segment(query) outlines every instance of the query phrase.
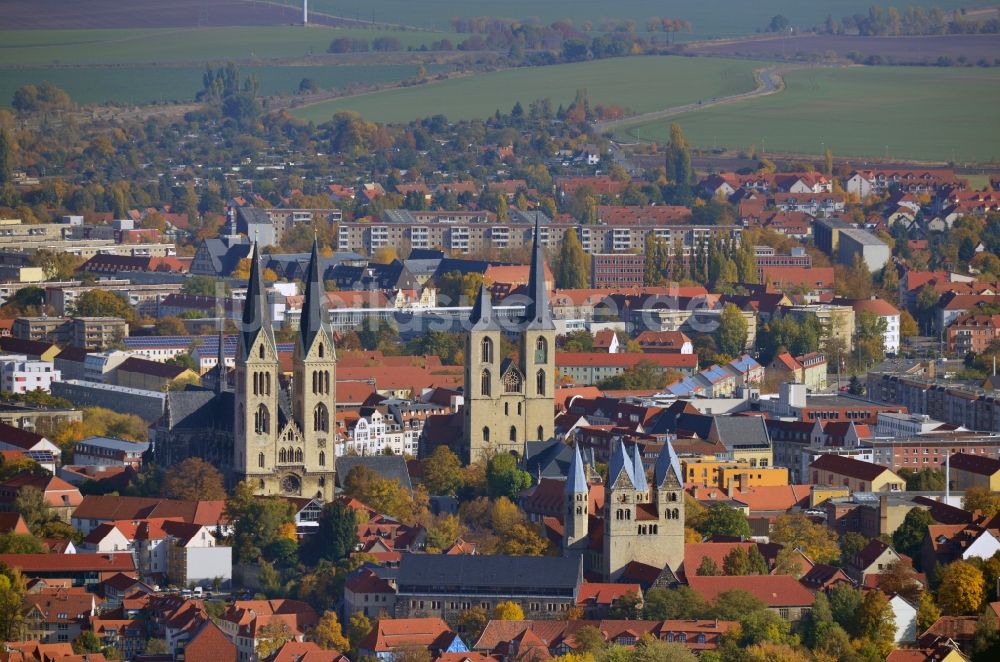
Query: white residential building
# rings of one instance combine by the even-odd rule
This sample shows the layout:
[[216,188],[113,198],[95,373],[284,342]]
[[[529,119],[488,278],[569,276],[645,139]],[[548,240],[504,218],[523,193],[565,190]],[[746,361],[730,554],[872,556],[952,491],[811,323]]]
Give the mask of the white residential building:
[[896,632],[894,641],[897,643],[914,642],[917,638],[917,611],[916,607],[897,594],[889,600],[889,605],[893,612]]
[[0,357],[0,390],[5,392],[22,394],[38,390],[49,392],[53,381],[59,381],[61,377],[61,371],[55,369],[52,361],[30,360],[24,355],[10,355]]
[[351,454],[367,456],[384,454],[389,451],[393,454],[417,457],[419,440],[426,419],[429,415],[450,413],[450,409],[440,404],[417,402],[395,398],[388,398],[373,406],[361,406],[357,420],[347,423],[347,428],[336,443],[336,453],[338,457]]

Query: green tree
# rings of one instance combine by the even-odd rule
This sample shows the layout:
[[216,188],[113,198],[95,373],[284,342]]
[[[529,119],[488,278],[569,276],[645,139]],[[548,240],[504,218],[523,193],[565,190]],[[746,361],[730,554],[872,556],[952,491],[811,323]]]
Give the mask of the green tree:
[[[944,472],[940,469],[927,468],[915,472],[911,472],[905,477],[907,491],[943,491],[945,487]],[[901,470],[899,473],[902,478],[903,474]]]
[[856,317],[856,325],[855,340],[856,352],[860,365],[857,367],[866,369],[881,361],[885,355],[885,334],[887,327],[886,319],[868,311],[863,311]]
[[170,467],[165,471],[162,487],[164,497],[172,499],[195,501],[224,500],[226,496],[222,474],[211,464],[197,457],[190,457],[177,464]]
[[253,486],[244,481],[238,485],[227,502],[225,511],[228,519],[233,523],[232,547],[235,561],[241,563],[251,563],[261,558],[264,550],[280,538],[284,527],[289,524],[294,524],[294,510],[290,502],[277,498],[262,498],[255,495]]
[[46,549],[39,539],[31,535],[8,532],[0,535],[0,554],[26,554],[24,553],[36,554],[45,553]]
[[705,537],[720,536],[745,537],[749,538],[752,534],[746,515],[742,511],[721,503],[716,503],[709,507],[703,519],[695,525],[694,529]]
[[963,499],[963,509],[972,512],[977,510],[982,512],[983,516],[991,517],[1000,512],[1000,492],[994,492],[982,487],[974,487],[966,490]]
[[641,614],[641,610],[642,600],[638,593],[631,592],[612,601],[612,605],[609,611],[609,618],[619,620],[632,620],[640,618]]
[[371,631],[373,626],[369,618],[360,612],[356,612],[350,616],[348,627],[348,636],[351,650],[357,650],[358,646]]
[[860,534],[855,532],[849,532],[841,536],[839,543],[840,551],[840,560],[843,565],[847,565],[854,557],[859,552],[868,544],[869,540]]
[[555,276],[556,286],[563,289],[582,289],[590,286],[589,270],[589,259],[580,242],[574,229],[570,229],[565,232],[560,250],[557,270]]
[[735,547],[726,554],[723,560],[723,574],[727,576],[741,576],[751,574],[750,569],[750,561],[746,550],[741,547]]
[[161,638],[151,638],[146,641],[143,651],[143,655],[164,655],[170,653],[166,640]]
[[857,637],[860,633],[860,626],[857,618],[863,599],[861,591],[845,583],[838,583],[829,593],[830,608],[835,622],[839,623],[849,635]]
[[444,445],[439,445],[432,454],[423,461],[424,477],[423,481],[429,493],[433,495],[455,495],[463,485],[461,469],[462,465],[457,455]]
[[569,332],[564,338],[562,349],[567,352],[589,352],[593,351],[593,344],[594,338],[588,331],[583,330]]
[[673,122],[670,127],[670,139],[666,148],[665,159],[666,177],[667,181],[678,185],[687,186],[691,184],[693,177],[693,171],[691,161],[690,149],[687,143],[681,126]]
[[746,232],[741,235],[739,250],[735,259],[739,282],[750,284],[755,284],[759,282],[756,260],[756,254],[754,244]]
[[518,492],[531,486],[531,475],[518,468],[516,459],[508,453],[498,453],[489,459],[486,470],[486,477],[489,493],[492,498],[505,497],[514,501]]
[[417,515],[417,506],[412,495],[396,480],[384,477],[363,465],[353,467],[344,479],[343,486],[343,493],[353,497],[380,513],[386,514],[406,523],[413,523]]
[[688,586],[681,586],[676,589],[652,588],[647,591],[643,607],[643,619],[650,620],[696,619],[705,617],[709,612],[709,607],[702,597]]
[[0,187],[13,182],[14,142],[9,130],[3,127],[0,131]]
[[351,552],[357,540],[358,523],[354,510],[340,500],[327,503],[323,506],[315,533],[308,537],[302,548],[302,558],[306,563],[315,564],[323,559],[334,563],[348,556]]
[[607,378],[598,383],[598,387],[607,390],[632,390],[655,389],[661,388],[668,383],[669,374],[665,373],[658,365],[646,359],[642,359],[632,367],[625,370],[621,373]]
[[912,557],[915,569],[920,570],[920,550],[927,532],[927,526],[936,522],[928,510],[921,508],[912,508],[906,515],[902,523],[892,535],[893,547],[899,553]]
[[46,500],[43,492],[38,488],[31,486],[21,487],[15,499],[14,506],[15,511],[20,513],[28,527],[33,532],[39,531],[46,524],[54,519],[55,515]]
[[461,612],[456,619],[456,627],[463,640],[473,642],[479,638],[489,619],[489,617],[485,610],[479,606],[475,606]]
[[752,545],[748,551],[748,555],[750,574],[759,575],[767,575],[769,571],[767,562],[757,545]]
[[917,606],[917,626],[918,632],[923,632],[937,621],[941,617],[941,613],[930,592],[923,592],[920,597]]
[[24,621],[22,609],[22,604],[25,588],[25,581],[18,570],[8,568],[0,563],[0,637],[4,642],[17,641],[21,639],[23,632]]
[[92,630],[85,630],[75,639],[71,643],[72,649],[74,653],[78,654],[98,653],[102,652],[103,646],[100,640]]
[[722,573],[713,559],[707,556],[703,556],[699,565],[696,571],[696,575],[701,576],[718,576],[724,573]]
[[727,303],[720,314],[718,334],[718,345],[721,352],[731,357],[739,356],[745,350],[748,332],[748,323],[738,307],[731,303]]

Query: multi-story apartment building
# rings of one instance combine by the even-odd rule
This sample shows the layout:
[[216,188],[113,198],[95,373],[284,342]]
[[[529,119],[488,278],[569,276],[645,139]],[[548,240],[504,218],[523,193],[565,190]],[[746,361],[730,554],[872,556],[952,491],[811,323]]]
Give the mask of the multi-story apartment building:
[[645,255],[641,253],[599,253],[591,255],[591,287],[598,289],[631,287],[643,285],[645,268]]
[[103,349],[116,344],[129,335],[129,328],[124,319],[112,317],[77,317],[71,318],[23,317],[15,320],[12,330],[13,337],[24,340],[45,341],[89,349]]
[[874,438],[863,441],[864,445],[871,447],[873,461],[894,471],[905,468],[915,470],[944,468],[947,456],[957,453],[993,458],[1000,458],[1000,435],[960,431],[915,435],[910,437],[889,439]]
[[395,398],[389,398],[374,406],[364,406],[360,408],[357,419],[348,423],[344,437],[337,436],[336,453],[338,457],[349,454],[366,455],[381,455],[388,451],[396,455],[407,455],[416,457],[418,453],[419,441],[427,417],[433,415],[442,415],[449,412],[448,408],[435,404],[414,402]]
[[758,278],[758,282],[765,283],[764,272],[764,267],[791,267],[812,268],[812,257],[802,248],[798,247],[791,250],[789,254],[778,254],[775,249],[769,246],[755,246],[755,259]]
[[989,431],[1000,431],[1000,395],[980,389],[963,386],[954,382],[926,377],[888,372],[869,372],[867,378],[867,396],[876,402],[897,404],[905,407],[913,414],[925,414],[935,419],[972,430]]
[[788,309],[788,313],[794,318],[801,320],[811,316],[816,318],[819,322],[822,330],[821,335],[821,346],[834,339],[843,341],[846,351],[852,351],[855,329],[855,313],[851,307],[825,304],[794,306]]
[[[356,252],[370,255],[380,248],[408,245],[415,249],[444,249],[454,253],[468,254],[498,249],[529,247],[533,240],[533,226],[525,222],[491,222],[489,215],[482,213],[440,212],[431,218],[415,211],[400,215],[400,210],[394,210],[377,223],[341,222],[338,226],[336,250]],[[646,223],[631,225],[581,225],[557,223],[547,223],[540,226],[540,243],[547,247],[560,245],[567,230],[575,230],[584,250],[591,254],[622,253],[643,253],[647,236],[652,233],[662,238],[672,247],[678,239],[686,256],[691,254],[696,246],[705,245],[712,236],[720,235],[737,240],[743,230],[737,226],[657,225]]]
[[49,392],[53,381],[59,381],[61,377],[60,372],[54,368],[52,361],[30,360],[24,355],[7,355],[0,358],[0,391],[11,393],[26,393],[38,390]]
[[987,315],[983,314],[968,313],[958,316],[947,328],[947,335],[948,351],[959,356],[963,356],[969,352],[976,353],[982,352],[995,340],[1000,338],[1000,314]]

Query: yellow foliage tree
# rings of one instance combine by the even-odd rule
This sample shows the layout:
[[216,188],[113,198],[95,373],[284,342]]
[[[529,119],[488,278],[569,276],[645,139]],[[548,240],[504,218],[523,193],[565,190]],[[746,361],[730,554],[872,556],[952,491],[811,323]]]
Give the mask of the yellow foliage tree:
[[492,613],[492,618],[496,620],[510,620],[519,621],[524,620],[525,616],[522,607],[517,603],[513,601],[506,601],[497,604]]
[[775,521],[772,531],[771,542],[777,542],[788,547],[799,547],[809,558],[818,563],[828,563],[838,558],[840,554],[836,534],[826,526],[814,523],[802,514],[780,515]]
[[323,614],[319,622],[312,632],[311,639],[321,648],[327,650],[346,651],[350,649],[350,643],[343,633],[336,612],[332,610],[327,610]]
[[939,605],[944,613],[950,615],[965,615],[978,613],[982,606],[985,596],[985,581],[982,573],[977,567],[966,561],[956,561],[944,567],[941,573],[937,599]]
[[258,642],[256,652],[260,659],[264,659],[272,655],[294,636],[288,625],[284,621],[276,620],[268,623],[263,626],[258,633]]
[[494,504],[491,510],[490,517],[492,529],[499,539],[499,553],[514,556],[518,555],[537,556],[543,555],[548,547],[547,541],[542,537],[536,527],[527,520],[521,510],[513,503],[505,497],[500,497]]

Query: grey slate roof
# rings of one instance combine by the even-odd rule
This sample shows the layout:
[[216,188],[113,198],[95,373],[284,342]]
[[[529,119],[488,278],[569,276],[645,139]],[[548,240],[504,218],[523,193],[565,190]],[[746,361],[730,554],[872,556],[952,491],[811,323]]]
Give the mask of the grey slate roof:
[[574,445],[573,450],[572,460],[564,489],[564,494],[589,494],[589,487],[583,462],[578,445]]
[[114,438],[99,436],[93,436],[80,441],[79,444],[83,444],[94,447],[112,450],[127,451],[137,451],[144,454],[150,445],[148,442],[133,442]]
[[338,486],[342,486],[347,476],[354,467],[361,465],[365,466],[371,471],[388,479],[396,479],[407,491],[412,491],[412,486],[404,457],[396,455],[380,455],[376,456],[343,456],[336,458],[336,478]]
[[493,311],[491,296],[485,282],[480,286],[480,291],[475,303],[469,319],[471,331],[499,331],[500,329]]
[[562,479],[567,476],[572,459],[572,449],[557,439],[545,441],[527,441],[525,447],[525,470],[538,480],[542,478],[549,478]]
[[233,392],[216,393],[212,390],[197,388],[180,391],[171,391],[166,393],[166,405],[167,427],[172,430],[183,429],[202,429],[211,428],[232,431],[235,401]]
[[525,589],[530,589],[540,595],[557,592],[563,595],[573,595],[582,580],[582,556],[567,558],[551,557],[459,555],[403,554],[399,568],[398,583],[400,593],[411,592],[425,592],[443,593],[455,589],[466,592],[474,592],[478,590],[495,594],[506,589],[516,589],[519,594]]
[[716,416],[713,422],[713,426],[719,439],[728,449],[742,447],[770,447],[771,443],[766,424],[763,418],[758,416]]
[[626,476],[631,486],[636,487],[636,479],[634,475],[634,460],[628,453],[625,448],[623,442],[619,441],[615,446],[609,463],[608,480],[609,486],[614,486],[618,481],[623,472]]
[[640,450],[637,443],[633,448],[633,475],[635,479],[635,488],[639,491],[646,491],[648,488],[648,483],[646,479],[645,471]]

